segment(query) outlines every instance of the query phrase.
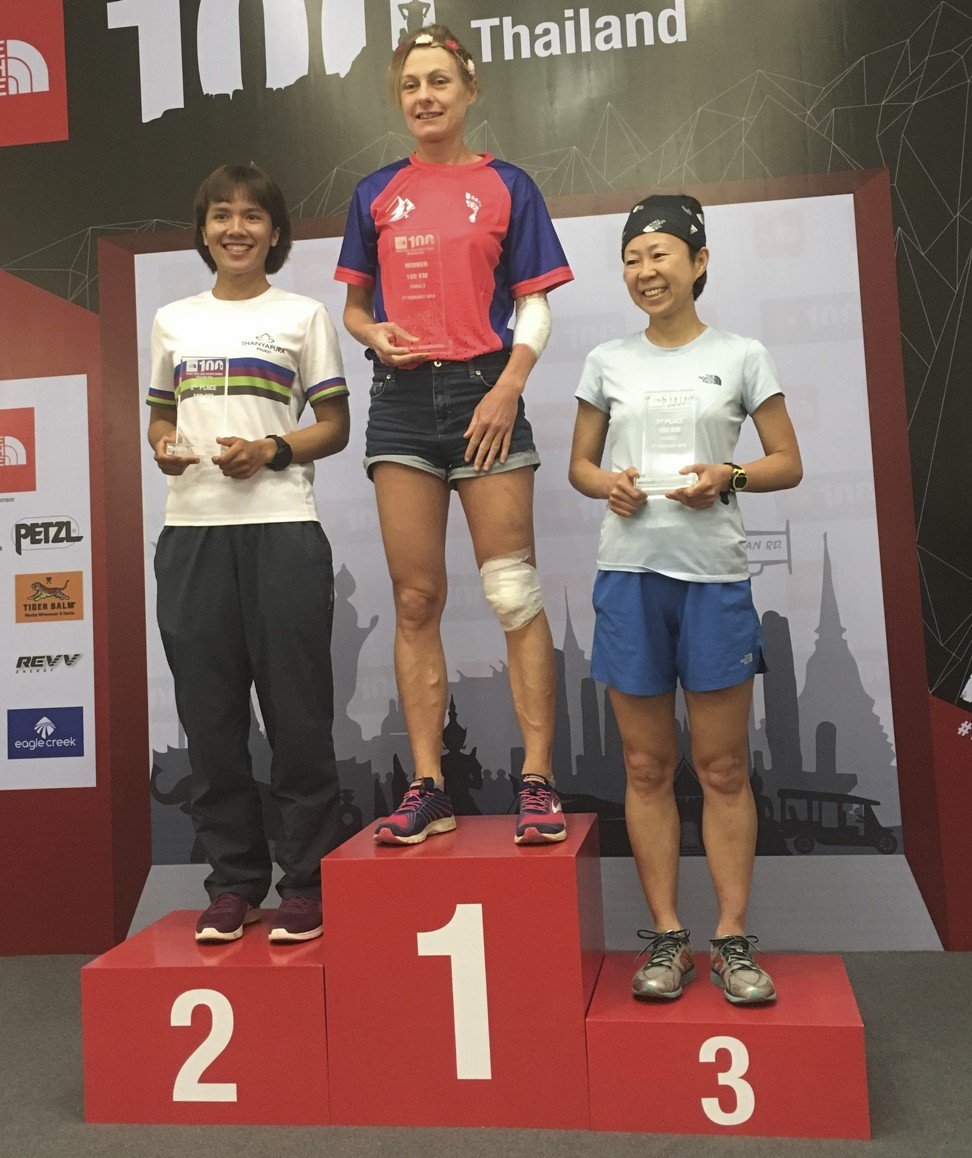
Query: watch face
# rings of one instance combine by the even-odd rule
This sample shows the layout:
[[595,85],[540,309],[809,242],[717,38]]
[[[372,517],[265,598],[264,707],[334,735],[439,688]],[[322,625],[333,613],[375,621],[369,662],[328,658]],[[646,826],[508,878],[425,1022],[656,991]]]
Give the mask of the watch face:
[[748,476],[745,471],[740,469],[735,471],[732,477],[732,489],[735,491],[745,489],[748,484]]

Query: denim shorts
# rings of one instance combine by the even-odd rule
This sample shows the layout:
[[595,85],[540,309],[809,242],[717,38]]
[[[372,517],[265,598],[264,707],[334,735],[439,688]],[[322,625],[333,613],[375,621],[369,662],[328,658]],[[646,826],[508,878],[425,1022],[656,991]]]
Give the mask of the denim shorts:
[[675,690],[677,680],[690,692],[714,691],[738,685],[766,670],[762,631],[752,599],[750,580],[716,583],[681,580],[650,571],[641,573],[599,570],[594,587],[595,626],[590,673],[594,679],[629,695],[654,696]]
[[[401,369],[376,363],[371,390],[364,465],[371,477],[373,467],[379,462],[395,462],[429,472],[449,483],[459,479],[484,475],[464,459],[468,444],[463,435],[479,402],[498,379],[509,359],[508,350],[479,356],[467,362],[431,361],[412,369]],[[528,466],[538,467],[540,461],[520,397],[506,463],[494,462],[488,473],[492,474]]]

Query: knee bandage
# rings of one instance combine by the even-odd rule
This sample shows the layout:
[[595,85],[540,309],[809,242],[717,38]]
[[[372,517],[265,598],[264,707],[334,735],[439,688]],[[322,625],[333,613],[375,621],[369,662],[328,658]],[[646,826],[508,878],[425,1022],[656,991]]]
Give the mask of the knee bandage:
[[527,562],[530,552],[525,549],[516,553],[487,560],[480,570],[486,598],[505,632],[513,631],[528,625],[542,609],[543,605],[541,586],[536,568]]

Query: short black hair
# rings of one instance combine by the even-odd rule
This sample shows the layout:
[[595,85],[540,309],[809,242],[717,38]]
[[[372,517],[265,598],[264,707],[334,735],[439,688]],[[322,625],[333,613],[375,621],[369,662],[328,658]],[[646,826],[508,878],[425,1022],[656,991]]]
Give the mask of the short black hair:
[[270,274],[278,272],[286,262],[293,244],[291,219],[282,191],[269,175],[258,167],[224,164],[215,169],[200,185],[195,195],[194,206],[195,225],[194,246],[210,270],[216,272],[216,264],[202,236],[209,207],[215,203],[229,201],[238,193],[249,197],[269,214],[273,228],[279,231],[278,241],[268,254],[265,264],[265,271]]

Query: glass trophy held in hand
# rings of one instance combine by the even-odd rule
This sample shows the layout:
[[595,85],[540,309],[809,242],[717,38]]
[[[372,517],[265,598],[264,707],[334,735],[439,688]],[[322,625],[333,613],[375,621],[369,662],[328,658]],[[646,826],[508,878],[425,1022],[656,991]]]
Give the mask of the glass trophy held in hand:
[[194,434],[191,438],[180,423],[178,408],[175,439],[166,447],[167,455],[194,458],[212,458],[221,455],[224,449],[217,440],[226,429],[229,392],[230,362],[229,358],[197,357],[183,357],[180,362],[177,398],[179,404],[187,397],[194,397],[192,426]]
[[409,343],[409,352],[444,355],[449,346],[442,336],[446,333],[445,304],[441,250],[435,233],[395,235],[391,256],[383,267],[383,281],[387,287],[385,299],[397,302],[394,321],[411,334],[419,336],[419,341]]
[[664,495],[672,490],[694,486],[699,479],[695,472],[683,475],[678,472],[686,466],[696,462],[695,429],[697,402],[695,391],[678,389],[672,390],[659,389],[646,391],[644,398],[644,419],[642,465],[641,472],[635,481],[635,486],[650,496]]

